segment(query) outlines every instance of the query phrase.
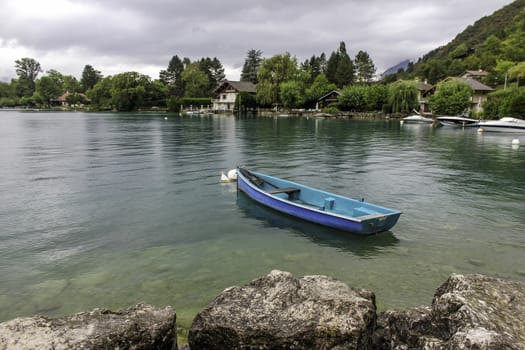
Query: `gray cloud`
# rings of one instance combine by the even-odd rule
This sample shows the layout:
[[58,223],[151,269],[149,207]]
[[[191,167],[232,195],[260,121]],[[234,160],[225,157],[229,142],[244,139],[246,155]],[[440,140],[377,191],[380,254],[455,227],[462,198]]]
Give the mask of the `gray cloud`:
[[5,0],[0,3],[0,80],[14,77],[14,59],[29,56],[40,62],[45,70],[53,69],[79,77],[84,66],[89,63],[105,75],[132,70],[137,70],[156,78],[160,69],[164,69],[173,55],[195,59],[202,57],[217,57],[226,68],[230,78],[238,78],[238,71],[249,49],[261,49],[266,58],[285,51],[297,56],[300,61],[323,52],[328,55],[338,47],[340,41],[344,41],[351,57],[361,50],[367,51],[380,71],[405,59],[416,59],[430,50],[446,43],[476,20],[491,13],[512,1],[506,0],[488,0],[481,2],[473,0],[431,0],[425,1],[391,0],[349,1],[345,0],[305,1],[292,0],[287,2],[277,1],[233,0],[226,2],[205,0],[52,0],[44,2],[37,0]]

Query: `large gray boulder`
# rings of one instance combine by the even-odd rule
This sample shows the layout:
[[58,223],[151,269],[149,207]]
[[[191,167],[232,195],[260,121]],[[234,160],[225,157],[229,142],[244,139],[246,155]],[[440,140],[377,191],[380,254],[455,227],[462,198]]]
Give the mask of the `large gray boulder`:
[[479,275],[463,275],[453,274],[448,279],[436,292],[432,305],[433,318],[438,328],[447,339],[450,346],[459,349],[525,349],[525,284]]
[[189,332],[189,345],[191,350],[208,349],[368,349],[375,326],[376,316],[375,296],[372,292],[354,289],[335,279],[324,276],[307,276],[300,278],[293,277],[289,272],[275,271],[244,286],[228,288],[219,295],[203,310],[195,317]]
[[60,318],[49,318],[41,316],[14,319],[0,324],[0,350],[25,350],[34,349],[42,350],[119,349],[162,349],[171,350],[177,348],[176,335],[176,312],[170,307],[160,309],[144,304],[139,304],[125,310],[114,312],[107,310],[97,309]]
[[453,274],[436,291],[431,308],[421,307],[403,311],[389,311],[382,313],[378,316],[377,327],[374,337],[374,349],[474,349],[478,350],[525,349],[525,284],[518,282],[509,281],[476,274],[470,275]]

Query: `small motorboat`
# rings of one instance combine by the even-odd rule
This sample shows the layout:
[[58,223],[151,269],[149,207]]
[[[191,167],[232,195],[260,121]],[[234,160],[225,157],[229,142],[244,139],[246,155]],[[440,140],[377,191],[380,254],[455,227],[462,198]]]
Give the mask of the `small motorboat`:
[[365,202],[364,199],[358,200],[327,192],[286,180],[251,171],[242,167],[238,167],[237,172],[238,189],[257,202],[273,209],[314,223],[341,230],[359,234],[372,234],[387,231],[396,224],[401,214],[399,211]]
[[433,123],[435,119],[424,117],[420,115],[414,114],[416,115],[412,115],[402,118],[402,122],[407,123]]
[[503,117],[502,119],[496,120],[480,121],[478,125],[480,131],[495,132],[521,133],[525,133],[525,120],[509,117]]
[[478,126],[479,122],[479,120],[464,117],[460,116],[440,116],[436,117],[436,119],[439,123],[445,126],[460,127],[474,127]]

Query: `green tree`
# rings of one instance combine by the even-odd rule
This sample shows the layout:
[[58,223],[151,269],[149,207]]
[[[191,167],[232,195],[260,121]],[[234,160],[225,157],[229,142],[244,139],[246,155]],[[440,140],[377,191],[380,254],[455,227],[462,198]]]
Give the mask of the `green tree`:
[[82,87],[80,82],[79,82],[77,78],[71,75],[66,75],[62,78],[64,79],[62,88],[63,92],[78,93],[82,91]]
[[435,84],[439,81],[443,79],[448,75],[447,66],[447,60],[442,60],[434,59],[426,62],[418,64],[414,71],[414,75],[422,80],[427,80],[429,84]]
[[284,107],[289,108],[297,108],[301,106],[304,102],[304,91],[303,87],[301,83],[295,80],[291,80],[280,83],[280,99]]
[[26,57],[15,61],[15,69],[19,79],[18,87],[20,96],[31,96],[35,91],[35,83],[39,73],[42,72],[41,64],[34,59]]
[[466,69],[464,68],[466,68],[462,60],[454,59],[456,60],[452,60],[448,68],[447,73],[448,76],[458,76],[462,74]]
[[145,107],[166,107],[166,100],[168,88],[159,80],[155,80],[150,84],[148,84],[144,98],[143,105]]
[[512,89],[511,92],[506,100],[503,105],[503,112],[502,116],[506,116],[518,118],[522,118],[525,114],[525,87],[517,87],[519,88]]
[[213,59],[207,58],[202,58],[199,62],[199,69],[207,75],[208,79],[208,84],[206,96],[210,96],[216,88],[225,78],[224,69],[220,61],[215,57]]
[[201,70],[199,66],[198,62],[194,63],[190,63],[185,69],[182,73],[181,77],[185,87],[185,97],[205,97],[209,96],[209,79],[206,73]]
[[470,102],[472,95],[472,88],[467,84],[461,81],[452,79],[441,82],[437,85],[436,92],[429,99],[429,106],[434,114],[443,115],[461,115],[466,113],[470,106]]
[[334,51],[335,52],[332,52],[328,60],[327,61],[326,70],[325,74],[329,82],[336,84],[337,79],[336,74],[337,76],[337,68],[339,64],[339,57],[338,53]]
[[276,85],[268,81],[260,81],[257,85],[256,100],[259,105],[265,107],[271,107],[273,104],[278,103],[279,99],[278,90],[273,86]]
[[36,92],[39,94],[46,105],[50,105],[50,100],[56,98],[62,94],[62,88],[56,80],[49,76],[44,76],[36,81]]
[[258,72],[258,78],[259,82],[257,86],[257,101],[263,105],[280,104],[280,87],[283,82],[296,79],[298,75],[297,58],[292,58],[289,53],[282,55],[275,55],[269,59],[263,60]]
[[23,106],[34,107],[38,107],[43,106],[44,102],[43,98],[36,92],[31,96],[23,96],[20,100],[20,104]]
[[323,73],[316,76],[314,81],[305,91],[305,108],[314,108],[319,98],[331,91],[337,89],[337,87],[334,83],[330,83],[326,77]]
[[66,102],[67,102],[69,106],[82,105],[88,104],[89,102],[84,94],[78,93],[74,92],[76,93],[71,93],[66,96]]
[[18,98],[16,94],[16,80],[12,80],[11,83],[1,82],[0,83],[0,107],[15,107],[18,103]]
[[118,111],[129,111],[138,110],[143,104],[147,91],[150,87],[151,83],[150,77],[136,72],[127,72],[113,76],[111,88],[112,103]]
[[171,59],[166,70],[161,70],[159,74],[159,78],[161,82],[168,86],[168,96],[183,97],[184,95],[184,84],[182,80],[182,73],[184,70],[184,64],[176,54]]
[[16,93],[14,89],[14,82],[10,83],[2,82],[0,82],[0,97],[16,97]]
[[16,98],[4,97],[0,97],[0,107],[14,107],[17,105],[18,101],[18,99]]
[[396,113],[410,113],[414,109],[418,107],[418,95],[417,84],[413,81],[406,81],[400,80],[389,85],[388,90],[388,103],[391,112]]
[[86,94],[91,101],[92,106],[96,109],[103,110],[108,110],[113,109],[112,96],[111,90],[113,77],[109,76],[103,78],[99,81],[90,89],[86,91]]
[[78,80],[74,77],[70,75],[65,75],[53,69],[46,71],[48,77],[50,77],[60,88],[62,93],[68,92],[71,93],[81,92],[81,86]]
[[81,87],[81,92],[85,92],[90,89],[91,89],[102,79],[102,75],[100,71],[96,70],[90,65],[85,65],[85,66],[82,72],[82,75],[80,83]]
[[525,61],[525,15],[524,11],[520,11],[515,17],[513,22],[506,28],[507,35],[506,39],[502,42],[502,46],[501,48],[504,59],[516,62]]
[[256,99],[254,95],[250,93],[245,91],[241,91],[236,97],[234,109],[237,111],[241,111],[242,112],[250,110],[255,110],[257,107],[257,103]]
[[329,81],[335,83],[339,87],[352,84],[354,81],[355,68],[352,60],[349,56],[346,50],[345,42],[340,42],[339,48],[337,52],[332,52],[332,53],[327,63],[326,75]]
[[339,97],[338,105],[339,109],[345,111],[362,112],[366,110],[366,92],[368,88],[362,85],[348,85],[343,88]]
[[262,62],[262,52],[263,51],[259,50],[252,49],[248,51],[247,56],[243,65],[243,66],[240,78],[241,81],[249,81],[255,84],[259,83],[258,82],[258,70]]
[[355,63],[356,77],[358,83],[370,83],[372,80],[376,72],[376,69],[374,64],[368,53],[364,51],[359,51],[356,56],[354,62]]
[[386,85],[382,84],[374,84],[376,85],[369,86],[365,92],[366,111],[382,111],[383,107],[387,102],[388,92]]
[[511,79],[516,79],[517,81],[517,85],[518,87],[521,79],[522,82],[525,81],[525,61],[523,61],[512,67],[508,70],[510,80]]
[[497,62],[490,77],[490,79],[496,87],[498,85],[503,85],[503,86],[507,83],[509,71],[515,64],[515,63],[511,61],[501,60],[497,60]]
[[305,60],[301,65],[301,69],[309,74],[309,79],[308,84],[312,84],[315,79],[326,71],[327,62],[326,57],[324,53],[323,53],[318,57],[314,55],[309,59]]
[[484,105],[484,115],[485,119],[498,119],[504,117],[511,117],[522,118],[525,113],[525,87],[514,87],[514,86],[504,90],[499,90],[489,94],[487,101]]

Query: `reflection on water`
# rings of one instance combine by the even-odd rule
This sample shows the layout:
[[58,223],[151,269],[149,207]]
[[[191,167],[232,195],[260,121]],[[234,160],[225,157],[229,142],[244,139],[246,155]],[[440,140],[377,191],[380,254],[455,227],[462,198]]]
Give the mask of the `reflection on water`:
[[[397,121],[374,120],[283,118],[244,116],[187,116],[156,114],[21,113],[0,111],[0,275],[0,320],[39,313],[54,316],[102,307],[119,308],[141,301],[176,307],[179,322],[188,327],[194,314],[227,286],[243,284],[276,268],[297,274],[329,274],[352,286],[374,290],[380,308],[399,308],[430,303],[434,290],[452,273],[478,273],[525,281],[525,147],[511,148],[512,135],[478,134],[476,130],[429,127],[425,125],[402,125]],[[305,222],[272,211],[236,194],[234,184],[219,184],[220,173],[241,165],[266,173],[353,198],[365,197],[367,201],[402,211],[403,216],[390,232],[364,237],[343,233]]]
[[400,241],[390,232],[384,232],[380,234],[366,236],[353,234],[329,228],[292,217],[266,207],[254,201],[245,194],[239,191],[237,198],[237,204],[246,216],[254,218],[263,222],[266,226],[278,228],[306,238],[316,244],[331,247],[337,250],[346,251],[359,256],[366,257],[372,257],[380,253],[384,247],[392,246]]

